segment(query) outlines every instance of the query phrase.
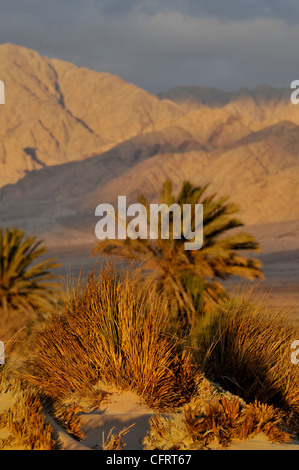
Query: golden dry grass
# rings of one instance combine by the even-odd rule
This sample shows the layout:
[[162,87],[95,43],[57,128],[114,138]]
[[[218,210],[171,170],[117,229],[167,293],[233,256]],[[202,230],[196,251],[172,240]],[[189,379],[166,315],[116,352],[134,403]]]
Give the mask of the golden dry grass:
[[110,430],[107,437],[105,439],[105,436],[103,432],[102,439],[102,449],[105,450],[111,451],[112,450],[123,450],[126,445],[123,441],[122,439],[130,430],[135,424],[123,428],[118,434],[114,434],[113,431],[114,431],[114,427]]
[[82,431],[82,423],[80,418],[78,414],[81,410],[79,406],[74,403],[67,405],[59,401],[52,403],[48,408],[52,416],[55,420],[57,424],[61,426],[66,432],[76,440],[80,440],[84,439],[84,434]]
[[[197,367],[194,363],[190,353],[168,333],[169,315],[167,304],[157,294],[151,283],[141,283],[129,270],[121,274],[108,264],[101,272],[91,273],[86,282],[79,281],[62,301],[62,309],[27,332],[17,341],[20,324],[14,320],[11,329],[6,329],[6,345],[21,350],[29,337],[31,354],[22,373],[27,382],[12,381],[9,388],[18,399],[9,412],[0,415],[0,426],[9,430],[9,438],[1,439],[2,447],[41,448],[54,448],[58,445],[53,438],[51,427],[45,420],[43,410],[47,411],[70,435],[79,440],[84,439],[79,412],[97,408],[106,395],[105,385],[131,390],[142,396],[147,404],[159,411],[180,411],[171,418],[156,416],[151,420],[151,431],[144,440],[145,449],[209,449],[215,442],[225,448],[234,438],[245,439],[262,431],[271,441],[288,441],[289,434],[298,436],[299,408],[298,379],[299,367],[292,363],[290,346],[293,340],[299,338],[298,331],[289,319],[287,311],[269,307],[266,297],[261,300],[253,299],[253,291],[241,292],[220,308],[214,319],[208,342],[200,344]],[[112,429],[107,437],[103,436],[102,449],[107,450],[121,450],[124,446],[122,439],[127,429],[115,436]],[[6,366],[0,369],[0,382],[5,375]],[[213,386],[205,376],[223,387]],[[224,391],[229,389],[234,395]]]
[[191,400],[189,404],[184,406],[182,412],[170,417],[164,417],[158,414],[152,418],[150,431],[143,440],[144,450],[160,449],[165,450],[187,450],[210,449],[229,446],[233,439],[243,440],[252,437],[262,431],[271,442],[290,442],[290,435],[286,432],[284,421],[280,412],[272,406],[255,402],[247,404],[238,397],[217,389],[213,390],[213,386],[204,378],[198,389],[198,395]]
[[217,318],[214,324],[214,330],[200,356],[201,366],[207,377],[218,383],[226,389],[244,398],[247,402],[256,400],[276,407],[284,411],[286,421],[293,431],[298,434],[299,430],[299,366],[291,363],[291,345],[292,341],[299,338],[299,331],[297,326],[293,323],[287,310],[269,306],[266,296],[258,298],[254,294],[254,290],[247,290],[229,301],[225,307],[219,310]]
[[0,449],[42,450],[54,450],[57,446],[51,425],[45,418],[41,401],[36,393],[28,387],[18,378],[8,378],[3,370],[0,376],[0,395],[4,404],[3,408],[0,414]]
[[85,283],[79,283],[65,302],[64,311],[54,314],[45,326],[44,331],[38,333],[33,348],[34,353],[28,364],[31,372],[26,376],[30,381],[39,387],[42,392],[53,399],[65,399],[71,394],[85,391],[102,382],[123,389],[130,389],[144,398],[148,405],[159,408],[180,406],[189,400],[195,388],[196,372],[188,353],[178,351],[178,345],[166,333],[168,318],[167,305],[157,295],[151,284],[141,285],[128,271],[121,277],[112,266],[107,266],[97,275],[93,272]]

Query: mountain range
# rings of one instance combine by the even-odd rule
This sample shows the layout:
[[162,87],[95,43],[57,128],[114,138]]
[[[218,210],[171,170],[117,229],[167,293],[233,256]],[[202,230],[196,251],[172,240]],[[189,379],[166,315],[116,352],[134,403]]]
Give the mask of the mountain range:
[[102,202],[115,203],[118,195],[127,195],[128,201],[134,202],[141,192],[156,201],[164,180],[169,177],[177,189],[184,179],[199,185],[209,184],[208,191],[228,196],[240,206],[240,216],[246,225],[246,230],[261,237],[265,251],[299,249],[299,107],[290,103],[291,89],[276,89],[264,84],[251,90],[245,88],[232,92],[200,87],[182,87],[154,95],[111,74],[93,71],[59,60],[42,57],[35,51],[11,44],[2,44],[0,48],[0,78],[5,84],[5,105],[0,105],[0,223],[4,226],[15,225],[44,238],[52,246],[86,243],[95,243],[95,207]]

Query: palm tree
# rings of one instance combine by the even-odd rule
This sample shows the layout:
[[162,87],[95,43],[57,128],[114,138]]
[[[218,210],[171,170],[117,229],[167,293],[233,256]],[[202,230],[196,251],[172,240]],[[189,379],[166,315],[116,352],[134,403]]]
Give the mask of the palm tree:
[[47,252],[47,248],[40,246],[43,241],[37,241],[35,236],[28,236],[26,239],[22,230],[13,227],[5,230],[0,227],[0,307],[6,314],[9,309],[23,309],[30,310],[34,309],[49,310],[55,297],[55,291],[56,285],[51,281],[57,277],[52,274],[50,269],[60,266],[52,259],[50,259],[33,264],[40,256]]
[[[172,182],[167,180],[163,186],[159,203],[165,203],[169,206],[175,202],[182,208],[184,204],[189,204],[194,208],[196,204],[203,204],[203,245],[201,249],[187,251],[184,247],[186,238],[174,239],[172,235],[167,239],[145,239],[105,240],[97,243],[92,253],[115,255],[142,262],[143,269],[149,269],[163,295],[167,295],[172,312],[180,318],[185,327],[193,325],[199,313],[203,315],[209,312],[227,296],[226,291],[218,281],[226,279],[230,276],[238,276],[250,279],[263,278],[260,260],[244,257],[242,251],[258,251],[260,246],[253,236],[245,233],[237,233],[227,236],[226,232],[244,225],[234,214],[239,211],[238,206],[228,201],[227,197],[216,198],[216,194],[206,195],[208,185],[200,187],[194,186],[189,182],[184,182],[177,197],[173,193]],[[142,195],[139,200],[146,208],[149,215],[149,201]],[[193,231],[195,226],[194,213],[193,209],[191,226]]]

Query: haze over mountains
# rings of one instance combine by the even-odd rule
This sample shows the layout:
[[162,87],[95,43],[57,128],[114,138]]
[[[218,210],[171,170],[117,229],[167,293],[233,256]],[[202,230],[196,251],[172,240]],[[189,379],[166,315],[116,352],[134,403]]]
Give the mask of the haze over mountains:
[[242,221],[251,226],[249,230],[263,235],[268,250],[299,248],[299,106],[290,104],[290,89],[276,89],[263,85],[252,90],[242,89],[234,93],[199,87],[182,87],[155,96],[115,76],[77,67],[72,64],[42,57],[37,52],[18,46],[7,44],[0,46],[0,79],[4,81],[6,89],[6,104],[0,107],[0,225],[16,225],[45,238],[48,243],[63,245],[95,241],[94,228],[96,221],[94,214],[96,206],[102,202],[115,203],[118,195],[127,195],[129,203],[135,201],[140,191],[155,200],[166,177],[172,179],[177,187],[185,178],[197,184],[210,183],[210,191],[229,195],[232,200],[240,205]]

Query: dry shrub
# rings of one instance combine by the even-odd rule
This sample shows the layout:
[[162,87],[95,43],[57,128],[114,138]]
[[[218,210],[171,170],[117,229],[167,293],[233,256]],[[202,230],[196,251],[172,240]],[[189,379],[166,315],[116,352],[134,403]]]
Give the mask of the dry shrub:
[[260,432],[264,433],[271,442],[290,442],[289,434],[284,430],[284,423],[280,414],[274,407],[263,404],[254,403],[247,405],[238,397],[221,394],[217,397],[209,401],[193,400],[183,408],[183,411],[170,418],[161,416],[156,416],[151,419],[151,429],[143,441],[144,449],[149,450],[155,449],[164,450],[183,450],[216,449],[220,447],[227,447],[233,439],[246,439]]
[[5,312],[0,309],[0,340],[4,342],[5,348],[5,363],[10,365],[13,368],[20,370],[22,366],[31,354],[32,352],[32,343],[36,334],[40,329],[45,316],[37,312],[21,310],[15,310],[9,309]]
[[122,441],[123,435],[124,437],[135,424],[133,424],[129,426],[124,428],[117,434],[113,434],[115,427],[114,427],[110,430],[106,439],[105,438],[104,434],[103,432],[102,439],[102,449],[110,451],[111,450],[121,450],[127,445]]
[[7,435],[0,440],[0,449],[44,450],[52,450],[56,448],[57,444],[53,436],[53,431],[51,425],[45,418],[41,402],[38,396],[33,390],[27,389],[25,384],[20,380],[16,378],[8,380],[2,373],[0,384],[0,391],[2,398],[7,400],[8,406],[0,413],[0,429]]
[[251,302],[252,290],[244,294],[231,300],[219,313],[212,338],[205,349],[205,354],[201,358],[202,369],[208,378],[218,383],[226,389],[250,402],[255,400],[272,405],[284,411],[286,422],[296,434],[299,430],[299,367],[291,362],[291,345],[292,341],[299,338],[299,332],[290,317],[288,311],[268,306],[266,297]]
[[[101,406],[103,401],[110,393],[104,390],[103,391],[104,385],[103,383],[99,383],[92,386],[88,389],[83,391],[82,390],[74,393],[72,393],[62,400],[59,400],[60,405],[67,408],[70,407],[74,407],[77,411],[77,413],[88,413],[93,411]],[[56,404],[56,401],[53,403]]]
[[5,312],[0,307],[0,340],[4,343],[5,347],[5,361],[7,362],[12,356],[16,350],[20,350],[19,346],[23,337],[28,324],[31,319],[23,312],[13,311],[9,310]]
[[289,433],[285,431],[285,422],[283,414],[279,410],[275,409],[272,405],[262,404],[256,401],[247,405],[244,413],[239,433],[239,439],[245,439],[249,436],[262,432],[266,435],[271,442],[287,442],[291,441]]
[[57,423],[72,437],[77,440],[84,440],[84,434],[81,429],[82,427],[82,423],[80,418],[78,414],[81,410],[79,406],[74,403],[69,404],[71,405],[66,405],[59,401],[56,401],[50,408],[51,415],[52,415]]
[[189,355],[185,352],[179,353],[177,346],[165,332],[167,327],[168,315],[167,305],[159,298],[151,285],[141,285],[128,271],[121,277],[112,266],[106,266],[98,275],[92,273],[85,284],[79,283],[65,303],[64,312],[53,315],[43,331],[37,335],[34,348],[35,356],[31,358],[29,365],[31,372],[30,380],[41,388],[44,393],[54,399],[64,399],[70,394],[86,390],[100,381],[124,389],[131,389],[144,398],[148,405],[155,407],[178,406],[186,402],[193,393],[195,385],[195,372]]

